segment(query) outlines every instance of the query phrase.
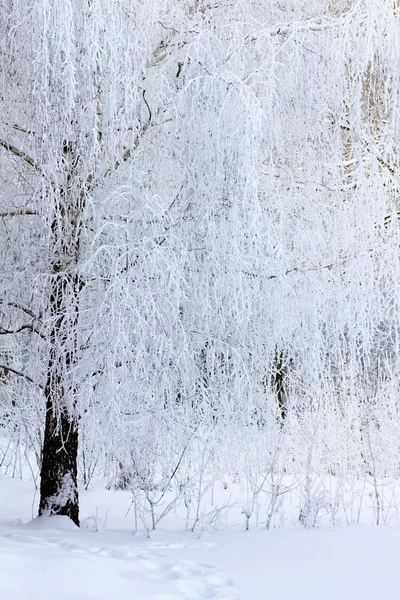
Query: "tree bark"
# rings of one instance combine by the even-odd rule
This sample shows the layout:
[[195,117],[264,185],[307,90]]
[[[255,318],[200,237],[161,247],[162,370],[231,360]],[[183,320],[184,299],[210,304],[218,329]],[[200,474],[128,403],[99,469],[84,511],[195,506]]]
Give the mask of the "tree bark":
[[56,208],[52,226],[52,248],[54,257],[51,272],[48,320],[50,324],[49,341],[49,356],[45,389],[46,415],[41,476],[39,515],[63,515],[68,517],[79,527],[79,497],[77,483],[78,425],[76,406],[78,386],[73,370],[79,360],[79,341],[78,337],[80,293],[84,286],[84,282],[78,272],[80,238],[85,189],[77,194],[71,194],[72,175],[70,171],[67,178],[67,186],[61,190],[60,201]]
[[40,499],[39,514],[50,516],[55,514],[68,516],[79,527],[79,500],[77,483],[78,421],[75,412],[76,404],[75,395],[76,389],[69,378],[71,367],[76,363],[79,290],[83,287],[77,273],[70,273],[64,269],[60,260],[53,268],[50,301],[50,315],[52,326],[50,337],[50,354],[47,371],[47,378],[45,390],[46,406],[46,416],[41,474]]
[[41,474],[39,515],[63,515],[68,517],[79,527],[79,500],[77,482],[78,425],[76,419],[71,418],[67,411],[61,410],[57,418],[54,409],[50,397],[47,401],[47,408]]

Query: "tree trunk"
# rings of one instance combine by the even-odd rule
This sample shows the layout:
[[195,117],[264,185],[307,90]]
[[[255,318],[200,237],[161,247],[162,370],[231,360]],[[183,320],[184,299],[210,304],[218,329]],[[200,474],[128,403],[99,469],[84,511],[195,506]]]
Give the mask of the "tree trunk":
[[287,393],[286,386],[287,366],[284,352],[277,347],[275,351],[272,376],[272,385],[276,396],[278,408],[278,419],[282,427],[286,420],[288,407],[287,406]]
[[50,350],[45,391],[46,407],[46,416],[41,477],[39,515],[66,515],[79,527],[79,498],[77,484],[78,419],[76,410],[77,384],[74,368],[79,360],[78,330],[79,322],[79,296],[84,284],[78,273],[79,247],[83,193],[78,197],[80,201],[73,203],[62,189],[61,201],[57,208],[52,226],[54,256],[51,274],[48,320],[50,324],[49,341]]
[[48,516],[57,514],[67,516],[79,527],[79,501],[77,483],[78,428],[76,419],[71,418],[67,411],[61,410],[57,419],[50,397],[47,401],[47,409],[43,451],[43,458],[41,472],[40,499],[39,514]]
[[81,286],[79,277],[67,271],[60,260],[53,268],[50,301],[50,315],[52,326],[50,337],[50,355],[47,372],[47,380],[45,389],[46,405],[46,416],[41,474],[39,515],[66,515],[79,527],[79,503],[77,481],[78,423],[75,411],[75,386],[70,379],[71,368],[76,362],[78,314],[78,297]]

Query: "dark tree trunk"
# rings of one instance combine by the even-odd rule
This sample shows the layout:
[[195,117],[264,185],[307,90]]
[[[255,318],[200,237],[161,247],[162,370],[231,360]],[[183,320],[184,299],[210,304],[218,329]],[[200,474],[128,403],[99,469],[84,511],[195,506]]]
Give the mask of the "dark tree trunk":
[[57,418],[53,408],[52,403],[48,400],[46,418],[41,475],[39,515],[66,515],[79,527],[79,502],[77,482],[78,425],[76,421],[65,411],[61,411]]
[[[80,185],[80,180],[73,171],[79,163],[76,158],[67,174],[65,187],[61,190],[56,204],[52,228],[52,244],[53,260],[51,274],[48,311],[49,335],[49,359],[47,367],[47,378],[45,390],[46,408],[46,416],[41,477],[39,515],[66,515],[79,527],[79,498],[77,484],[78,422],[76,408],[76,400],[79,386],[74,370],[80,358],[78,327],[79,327],[79,307],[80,293],[85,285],[78,271],[81,226],[87,188]],[[74,188],[74,184],[78,184],[80,189]]]
[[272,378],[272,386],[275,392],[278,406],[278,419],[282,427],[287,417],[287,392],[286,388],[287,366],[287,361],[284,352],[276,348],[273,367]]
[[39,515],[66,515],[79,526],[79,502],[77,482],[78,422],[76,414],[76,388],[71,376],[71,369],[77,362],[77,333],[79,312],[78,307],[79,293],[82,286],[81,281],[77,275],[66,270],[62,262],[58,261],[53,267],[49,311],[52,324],[50,336],[50,355],[47,372],[47,380],[45,389],[46,405],[46,416],[41,474]]

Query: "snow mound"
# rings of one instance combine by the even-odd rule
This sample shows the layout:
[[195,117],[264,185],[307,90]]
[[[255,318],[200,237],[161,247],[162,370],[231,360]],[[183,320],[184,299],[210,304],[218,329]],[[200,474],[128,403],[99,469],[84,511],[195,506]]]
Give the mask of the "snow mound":
[[73,522],[69,517],[60,515],[53,515],[51,516],[39,516],[35,518],[27,523],[23,524],[21,527],[25,529],[49,531],[49,530],[64,531],[79,531],[79,528]]

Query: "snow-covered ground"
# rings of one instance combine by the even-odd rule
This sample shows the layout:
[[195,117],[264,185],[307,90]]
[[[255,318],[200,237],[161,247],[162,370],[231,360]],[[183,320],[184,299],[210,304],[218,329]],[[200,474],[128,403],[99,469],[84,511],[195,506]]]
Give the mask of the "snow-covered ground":
[[378,527],[357,525],[307,529],[298,527],[267,531],[263,528],[246,531],[236,528],[218,531],[195,533],[175,529],[155,531],[148,536],[144,530],[134,533],[131,513],[126,514],[130,505],[130,493],[107,491],[101,488],[81,493],[82,528],[78,529],[63,517],[31,520],[36,511],[36,501],[31,483],[2,476],[0,483],[0,600],[105,600],[131,598],[138,600],[291,600],[397,600],[400,596],[398,570],[400,562],[400,530],[396,527]]

